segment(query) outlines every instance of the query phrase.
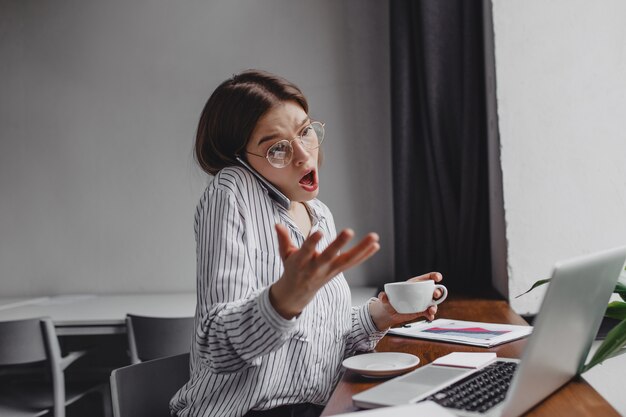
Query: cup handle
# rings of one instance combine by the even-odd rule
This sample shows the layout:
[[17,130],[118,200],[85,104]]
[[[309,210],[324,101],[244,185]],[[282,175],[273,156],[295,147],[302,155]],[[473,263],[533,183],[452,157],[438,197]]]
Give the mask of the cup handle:
[[437,305],[444,301],[447,298],[448,292],[447,288],[443,285],[437,284],[435,285],[435,289],[440,288],[443,292],[442,296],[438,299],[433,299],[431,305]]

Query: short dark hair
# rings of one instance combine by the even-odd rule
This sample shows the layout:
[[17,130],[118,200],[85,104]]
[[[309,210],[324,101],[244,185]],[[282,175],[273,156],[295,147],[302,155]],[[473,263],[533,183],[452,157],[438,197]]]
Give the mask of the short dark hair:
[[246,146],[259,119],[271,108],[277,104],[287,101],[293,101],[300,105],[308,114],[308,103],[301,90],[294,84],[276,75],[260,70],[246,70],[225,81],[217,87],[208,100],[200,116],[195,144],[195,154],[197,161],[202,169],[213,176],[223,168],[237,164],[236,157]]

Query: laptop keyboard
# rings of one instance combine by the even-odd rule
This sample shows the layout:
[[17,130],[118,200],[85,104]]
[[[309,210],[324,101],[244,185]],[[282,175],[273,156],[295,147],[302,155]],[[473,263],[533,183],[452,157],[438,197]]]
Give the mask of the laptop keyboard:
[[485,412],[503,401],[505,397],[516,368],[517,363],[511,362],[496,362],[433,394],[424,400],[430,400],[448,408],[460,409],[475,412]]

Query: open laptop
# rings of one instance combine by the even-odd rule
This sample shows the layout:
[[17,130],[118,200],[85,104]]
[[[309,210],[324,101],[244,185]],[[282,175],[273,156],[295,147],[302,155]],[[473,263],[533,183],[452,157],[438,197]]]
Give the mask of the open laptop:
[[[428,399],[437,402],[459,416],[497,416],[516,417],[530,409],[570,380],[582,369],[619,276],[626,262],[626,247],[621,247],[557,263],[554,267],[551,280],[544,298],[531,335],[520,360],[500,358],[495,362],[480,369],[467,369],[439,366],[430,364],[353,396],[354,405],[364,408],[398,405],[417,402]],[[488,384],[496,380],[495,389]]]

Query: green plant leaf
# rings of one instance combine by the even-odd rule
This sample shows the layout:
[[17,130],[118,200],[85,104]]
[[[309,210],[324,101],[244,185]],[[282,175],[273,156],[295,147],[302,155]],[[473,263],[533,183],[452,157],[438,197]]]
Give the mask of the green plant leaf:
[[607,317],[615,319],[622,320],[626,319],[626,302],[616,301],[612,301],[614,302],[609,303],[606,310],[605,315]]
[[626,353],[626,348],[622,347],[621,349],[611,355],[610,358],[613,358],[621,355],[625,353]]
[[615,293],[619,294],[622,299],[622,300],[626,301],[626,286],[624,283],[620,282],[618,282],[614,291]]
[[613,356],[621,353],[621,349],[626,343],[626,320],[623,320],[610,331],[603,342],[595,353],[590,362],[583,367],[581,373],[584,373],[596,365]]
[[[534,283],[530,289],[523,293],[515,297],[518,298],[528,293],[537,287],[538,287],[545,284],[550,282],[550,279],[542,279],[544,280],[540,280]],[[626,286],[624,287],[625,291],[626,291]]]

